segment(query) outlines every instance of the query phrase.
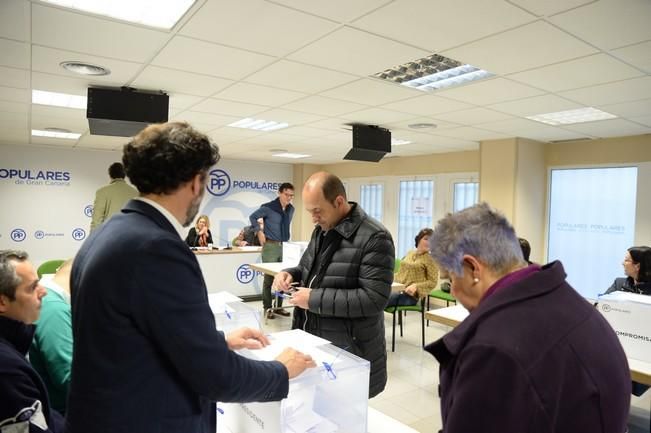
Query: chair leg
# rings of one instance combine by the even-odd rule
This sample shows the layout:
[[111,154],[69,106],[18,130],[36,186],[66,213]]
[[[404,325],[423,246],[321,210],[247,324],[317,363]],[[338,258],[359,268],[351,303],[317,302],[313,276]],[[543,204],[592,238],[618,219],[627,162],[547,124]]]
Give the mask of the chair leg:
[[395,352],[395,338],[396,318],[396,309],[394,309],[392,316],[393,320],[392,333],[392,352]]
[[425,324],[424,313],[424,309],[425,308],[421,309],[421,326],[422,342],[422,346],[424,349],[425,333]]
[[402,311],[399,311],[398,314],[398,318],[400,330],[400,337],[403,337],[403,326]]
[[[429,311],[430,307],[430,298],[431,297],[427,296],[427,311]],[[429,327],[429,320],[427,320],[426,323],[427,323],[427,327]]]

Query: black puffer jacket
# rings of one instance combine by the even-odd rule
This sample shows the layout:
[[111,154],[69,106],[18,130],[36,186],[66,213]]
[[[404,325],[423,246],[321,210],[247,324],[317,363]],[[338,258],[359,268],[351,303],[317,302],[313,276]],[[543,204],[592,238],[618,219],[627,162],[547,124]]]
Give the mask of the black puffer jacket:
[[300,281],[302,285],[312,288],[309,300],[309,310],[295,309],[292,328],[298,328],[331,341],[335,345],[368,360],[371,364],[369,397],[373,397],[383,391],[387,381],[386,362],[387,358],[383,311],[387,303],[391,288],[395,258],[394,244],[391,235],[381,223],[370,217],[355,203],[351,202],[352,210],[333,230],[337,233],[333,240],[325,245],[319,257],[315,257],[317,240],[323,232],[318,225],[313,232],[310,242],[297,267],[285,270],[292,274],[294,281]]

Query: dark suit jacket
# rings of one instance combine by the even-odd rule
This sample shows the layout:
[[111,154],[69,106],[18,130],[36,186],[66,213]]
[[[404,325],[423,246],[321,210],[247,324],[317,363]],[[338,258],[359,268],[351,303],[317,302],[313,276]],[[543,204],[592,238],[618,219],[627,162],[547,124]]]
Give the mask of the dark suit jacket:
[[288,377],[286,368],[277,361],[266,362],[252,361],[229,350],[222,333],[217,331],[213,315],[209,307],[206,289],[197,260],[170,223],[161,213],[145,202],[132,200],[116,215],[92,234],[82,246],[75,259],[71,279],[74,350],[71,387],[67,417],[69,433],[112,432],[215,433],[215,401],[236,402],[280,400],[288,394]]
[[616,335],[603,316],[565,281],[565,273],[560,262],[553,262],[535,273],[489,296],[456,328],[441,339],[426,347],[440,362],[440,386],[443,433],[495,433],[499,432],[556,433],[596,432],[609,433],[622,433],[626,430],[631,390],[630,373],[625,355]]
[[[196,228],[192,227],[189,231],[187,236],[185,240],[186,244],[191,247],[198,247],[199,245],[199,236],[197,232]],[[213,240],[212,235],[210,230],[208,230],[207,233],[207,244],[213,244]]]

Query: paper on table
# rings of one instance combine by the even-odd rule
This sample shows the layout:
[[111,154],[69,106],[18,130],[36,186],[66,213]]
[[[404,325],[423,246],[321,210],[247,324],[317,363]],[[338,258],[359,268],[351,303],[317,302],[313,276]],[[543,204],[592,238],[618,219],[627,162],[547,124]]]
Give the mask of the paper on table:
[[234,311],[234,309],[230,307],[226,307],[227,303],[237,302],[241,302],[242,299],[226,291],[222,291],[220,292],[208,294],[208,300],[210,307],[214,314],[225,313],[223,312],[229,310],[229,313]]
[[291,330],[274,333],[267,336],[271,345],[254,351],[255,357],[262,360],[273,360],[286,348],[290,347],[300,351],[311,355],[319,365],[324,360],[330,362],[332,361],[325,352],[315,349],[323,345],[329,344],[328,340],[312,335],[301,330]]
[[256,251],[260,249],[260,247],[258,246],[239,246],[240,250],[245,251]]

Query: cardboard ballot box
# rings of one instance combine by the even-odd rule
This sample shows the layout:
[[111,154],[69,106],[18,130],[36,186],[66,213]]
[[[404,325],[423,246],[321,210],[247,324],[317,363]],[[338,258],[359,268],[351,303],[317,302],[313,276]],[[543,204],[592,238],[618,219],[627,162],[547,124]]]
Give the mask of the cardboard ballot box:
[[642,295],[618,291],[600,297],[598,302],[597,307],[615,331],[623,347],[627,357],[651,363],[651,296]]
[[241,354],[250,358],[265,360],[273,359],[286,347],[293,347],[312,356],[317,365],[290,381],[288,397],[280,402],[218,404],[223,413],[218,414],[218,431],[257,433],[263,432],[270,433],[332,433],[336,432],[359,433],[367,433],[368,395],[370,366],[369,362],[335,346],[331,345],[327,341],[298,330],[275,333],[270,335],[271,345],[261,350],[241,350]]
[[209,296],[209,302],[215,318],[217,329],[227,334],[232,331],[239,328],[246,327],[257,329],[261,329],[261,324],[260,320],[261,312],[243,302],[232,302],[232,299],[219,299],[211,298],[211,293]]
[[308,245],[308,242],[302,241],[298,241],[296,242],[283,242],[282,247],[282,262],[288,264],[288,266],[297,266],[302,256]]

